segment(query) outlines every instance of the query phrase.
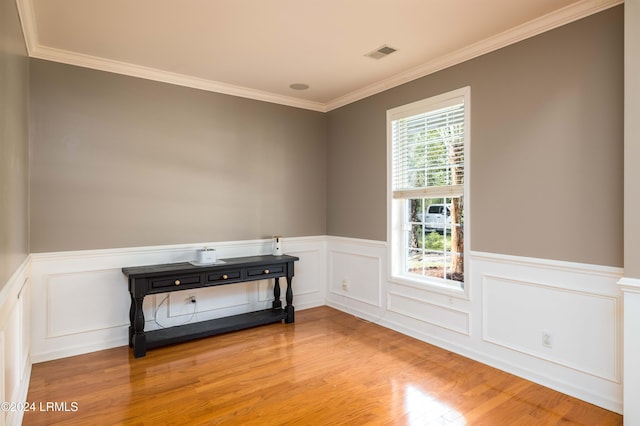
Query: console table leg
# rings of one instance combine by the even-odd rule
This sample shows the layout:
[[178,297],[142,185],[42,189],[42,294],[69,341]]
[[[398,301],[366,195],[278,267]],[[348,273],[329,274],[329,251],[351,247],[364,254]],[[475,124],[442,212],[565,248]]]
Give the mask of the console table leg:
[[285,323],[293,323],[295,320],[294,311],[295,313],[294,307],[292,304],[293,299],[292,282],[292,277],[287,277],[286,301],[286,305],[285,310],[286,316]]
[[132,317],[133,333],[131,337],[135,358],[146,356],[146,337],[144,333],[144,329],[145,321],[142,306],[144,297],[132,298],[132,301],[134,306],[132,306],[134,312]]
[[274,290],[274,300],[272,304],[272,308],[274,309],[278,309],[282,308],[282,303],[280,299],[281,292],[280,288],[279,277],[275,277]]
[[129,334],[129,347],[133,347],[133,336],[135,332],[134,328],[135,310],[135,298],[134,300],[133,294],[130,293],[131,302],[129,314],[130,319]]

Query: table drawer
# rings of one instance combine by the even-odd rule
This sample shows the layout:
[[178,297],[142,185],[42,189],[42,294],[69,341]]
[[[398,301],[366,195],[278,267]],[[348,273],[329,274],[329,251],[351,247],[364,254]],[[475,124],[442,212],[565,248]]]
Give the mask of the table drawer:
[[196,275],[177,275],[168,277],[152,278],[150,280],[150,285],[152,289],[158,289],[179,288],[184,286],[197,285],[202,284],[202,277],[201,273]]
[[250,277],[258,279],[261,277],[265,277],[280,276],[284,275],[286,266],[283,263],[278,265],[268,265],[253,267],[247,269],[247,277]]
[[207,273],[207,283],[212,283],[221,284],[225,282],[225,281],[234,282],[241,279],[241,270],[229,270],[225,271],[219,271],[211,272]]

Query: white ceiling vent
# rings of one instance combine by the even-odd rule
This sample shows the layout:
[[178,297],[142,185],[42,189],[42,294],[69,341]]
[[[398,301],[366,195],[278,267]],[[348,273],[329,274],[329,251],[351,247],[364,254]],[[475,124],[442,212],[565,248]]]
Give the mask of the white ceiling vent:
[[397,49],[385,45],[375,50],[364,55],[364,56],[379,60],[380,59],[389,55],[392,53],[397,51]]

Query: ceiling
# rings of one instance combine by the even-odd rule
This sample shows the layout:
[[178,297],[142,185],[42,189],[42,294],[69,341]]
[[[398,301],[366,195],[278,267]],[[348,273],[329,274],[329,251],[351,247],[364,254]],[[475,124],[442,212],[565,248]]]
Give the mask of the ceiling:
[[[620,0],[259,0],[17,0],[30,56],[50,60],[144,78],[320,111],[327,111],[502,47],[619,4]],[[385,45],[398,50],[378,61],[364,55]],[[306,90],[292,90],[290,84],[303,83],[311,86]]]

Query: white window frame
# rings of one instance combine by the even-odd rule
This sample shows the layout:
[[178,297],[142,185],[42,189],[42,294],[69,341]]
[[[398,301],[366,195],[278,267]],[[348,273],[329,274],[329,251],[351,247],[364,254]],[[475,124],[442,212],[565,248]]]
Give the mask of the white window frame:
[[[470,178],[471,174],[470,165],[471,127],[470,112],[471,108],[470,97],[470,87],[469,86],[388,110],[387,111],[387,222],[388,278],[390,282],[418,288],[469,300],[470,276],[469,262],[470,250],[470,217]],[[404,259],[403,250],[404,234],[403,225],[404,219],[403,215],[406,199],[393,199],[393,146],[392,121],[436,110],[452,104],[455,99],[464,99],[464,171],[465,175],[464,186],[464,286],[459,286],[456,282],[435,278],[404,273]]]

